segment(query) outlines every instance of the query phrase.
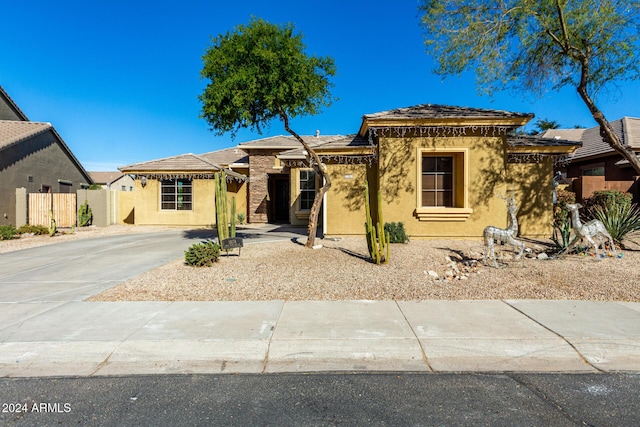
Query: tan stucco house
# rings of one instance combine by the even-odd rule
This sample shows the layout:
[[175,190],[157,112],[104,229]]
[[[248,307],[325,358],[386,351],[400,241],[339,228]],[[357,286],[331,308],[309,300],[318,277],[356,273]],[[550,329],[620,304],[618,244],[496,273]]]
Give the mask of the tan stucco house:
[[123,173],[135,176],[134,191],[120,194],[120,218],[124,218],[125,223],[144,225],[169,225],[210,226],[215,224],[215,195],[214,174],[226,170],[228,185],[228,197],[236,199],[237,212],[246,214],[248,161],[245,153],[235,147],[199,155],[187,154],[129,165],[119,168]]
[[[513,135],[514,131],[532,119],[534,115],[492,110],[424,104],[363,116],[358,133],[353,135],[305,136],[329,171],[333,185],[323,200],[321,227],[324,235],[360,235],[364,233],[364,187],[367,180],[374,200],[377,190],[381,191],[385,222],[403,222],[408,234],[414,238],[478,238],[487,225],[506,226],[507,218],[504,197],[513,190],[519,207],[520,233],[532,237],[551,234],[554,162],[565,157],[580,146],[580,142]],[[306,154],[292,136],[279,136],[243,143],[234,148],[197,156],[189,154],[120,168],[122,172],[134,175],[142,196],[135,200],[135,223],[199,225],[212,224],[214,220],[212,174],[221,169],[228,170],[238,184],[229,191],[239,199],[245,198],[244,207],[248,221],[253,223],[276,222],[305,226],[316,189],[320,184]],[[180,185],[191,188],[191,207],[164,206],[164,199],[177,199]]]

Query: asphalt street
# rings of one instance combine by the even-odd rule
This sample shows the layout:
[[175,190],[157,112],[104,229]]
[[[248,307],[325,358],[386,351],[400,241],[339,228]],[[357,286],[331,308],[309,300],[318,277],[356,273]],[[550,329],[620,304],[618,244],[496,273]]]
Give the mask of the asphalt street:
[[432,374],[386,373],[326,374],[217,375],[183,375],[32,379],[0,379],[0,424],[12,426],[94,425],[213,426],[424,426],[444,425],[469,426],[640,426],[640,374]]

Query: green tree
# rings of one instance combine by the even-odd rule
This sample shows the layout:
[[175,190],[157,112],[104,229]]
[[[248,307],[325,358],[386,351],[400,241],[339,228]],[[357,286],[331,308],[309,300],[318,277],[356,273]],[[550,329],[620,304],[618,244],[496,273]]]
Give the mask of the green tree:
[[542,133],[543,133],[547,130],[552,129],[556,129],[560,128],[560,125],[558,121],[547,119],[538,119],[535,124],[536,129],[534,129],[531,133],[532,135],[536,135]]
[[578,1],[556,0],[506,0],[500,1],[480,0],[420,0],[419,6],[427,51],[437,58],[436,74],[458,75],[467,70],[475,70],[479,87],[491,95],[495,90],[514,89],[541,94],[548,89],[557,89],[567,86],[574,86],[599,127],[602,138],[640,173],[640,161],[628,145],[624,145],[596,103],[596,94],[622,80],[636,80],[640,78],[640,65],[636,53],[638,49],[640,4],[635,0],[590,0]]
[[239,25],[232,31],[214,38],[203,57],[204,66],[200,75],[209,81],[199,98],[202,104],[201,116],[219,136],[229,131],[234,138],[239,129],[246,128],[259,132],[274,119],[280,119],[285,128],[307,151],[311,164],[322,179],[322,186],[316,193],[309,218],[307,247],[313,247],[316,233],[318,216],[323,197],[331,185],[330,177],[315,151],[289,126],[290,119],[300,116],[317,114],[324,107],[331,105],[334,100],[329,90],[333,85],[329,79],[337,73],[333,58],[306,55],[302,35],[294,33],[294,25],[288,24],[281,26],[269,23],[261,19],[252,18],[248,25]]

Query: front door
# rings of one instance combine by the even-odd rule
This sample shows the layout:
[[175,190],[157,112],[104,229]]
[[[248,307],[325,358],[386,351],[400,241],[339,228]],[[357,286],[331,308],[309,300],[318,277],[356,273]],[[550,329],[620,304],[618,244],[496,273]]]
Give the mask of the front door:
[[270,211],[270,222],[279,223],[289,223],[290,194],[289,175],[271,175],[269,189],[271,202]]

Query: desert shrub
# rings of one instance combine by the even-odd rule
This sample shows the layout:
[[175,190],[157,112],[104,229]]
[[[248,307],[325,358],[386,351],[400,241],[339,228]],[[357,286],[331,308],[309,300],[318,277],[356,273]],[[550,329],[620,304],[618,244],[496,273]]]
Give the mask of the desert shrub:
[[601,221],[615,242],[620,245],[625,236],[634,232],[640,230],[640,208],[634,204],[628,204],[624,203],[612,204],[603,206],[597,205],[591,209],[591,213],[594,218]]
[[614,190],[602,190],[600,191],[595,191],[592,197],[582,199],[582,203],[583,207],[582,214],[585,220],[596,219],[595,211],[598,207],[605,208],[612,206],[620,206],[631,207],[633,197],[630,193]]
[[241,212],[237,214],[237,222],[240,224],[244,224],[245,222],[245,217],[246,219],[245,213]]
[[20,234],[28,234],[41,235],[45,235],[49,233],[49,229],[47,227],[40,225],[36,225],[26,224],[21,226],[16,230]]
[[389,233],[389,243],[406,243],[410,240],[407,235],[402,222],[393,222],[389,223],[384,223],[384,230]]
[[7,240],[16,239],[20,237],[16,228],[11,224],[7,225],[0,225],[0,240]]
[[557,194],[556,203],[554,204],[553,227],[553,233],[551,237],[552,240],[559,249],[564,249],[569,245],[570,241],[569,241],[572,228],[571,223],[571,214],[569,209],[566,205],[575,203],[575,194],[569,191],[558,189]]
[[190,266],[202,267],[203,266],[211,266],[218,261],[221,247],[218,243],[209,240],[204,242],[193,244],[185,253],[185,263]]

